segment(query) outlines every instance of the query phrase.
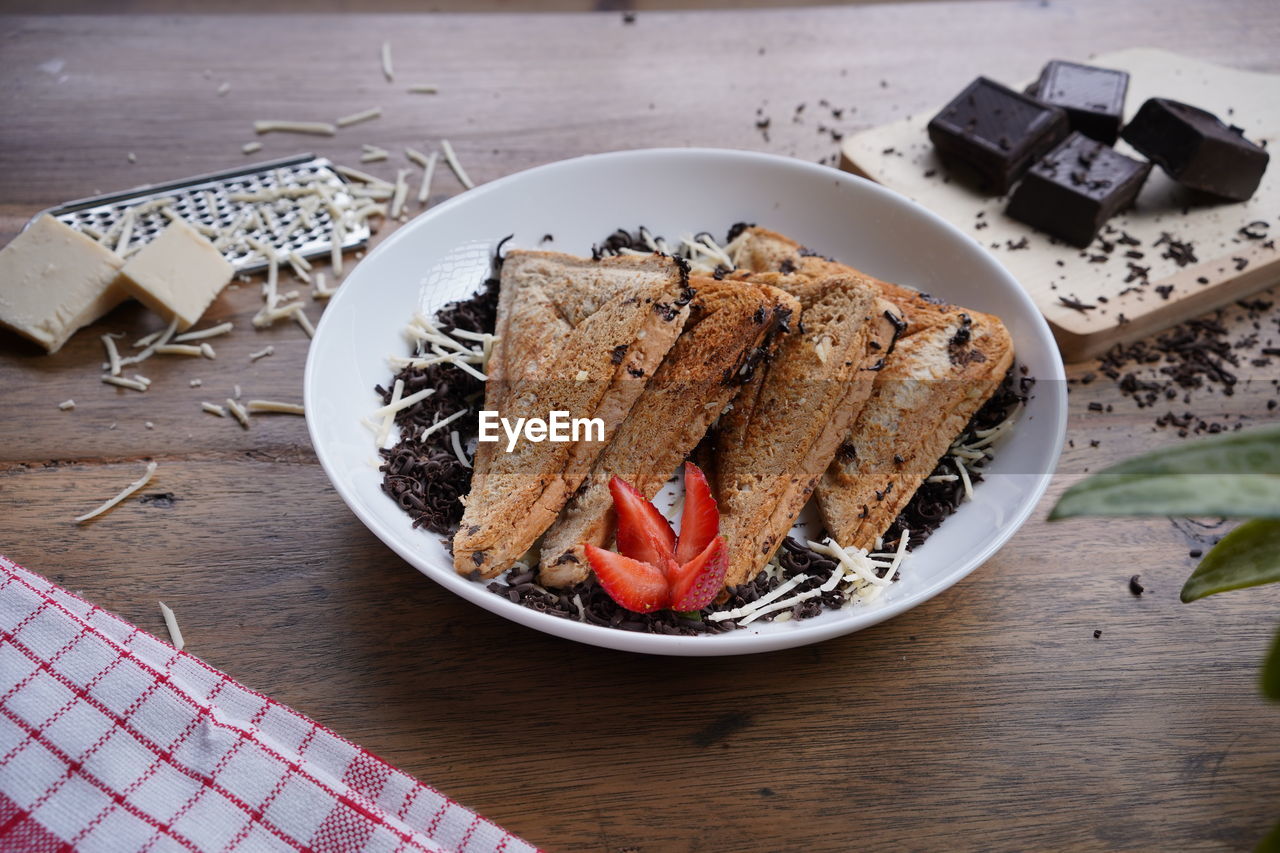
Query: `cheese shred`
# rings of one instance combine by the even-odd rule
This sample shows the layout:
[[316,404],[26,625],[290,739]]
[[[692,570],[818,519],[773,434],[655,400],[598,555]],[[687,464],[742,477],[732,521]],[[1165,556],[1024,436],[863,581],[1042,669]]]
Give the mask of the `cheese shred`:
[[114,497],[108,500],[95,509],[74,519],[76,524],[81,524],[94,518],[106,512],[145,486],[151,479],[157,468],[157,462],[151,461],[147,465],[143,476],[126,487]]
[[173,648],[177,651],[182,651],[185,644],[175,616],[172,610],[161,600],[159,605]]
[[337,133],[334,125],[326,122],[300,122],[276,120],[259,120],[254,122],[254,129],[256,133],[261,134],[276,132],[283,132],[316,135],[333,136]]
[[474,188],[475,184],[467,174],[458,159],[450,142],[446,139],[441,139],[441,148],[446,161],[461,183],[468,189]]
[[248,411],[254,413],[275,413],[297,415],[305,415],[305,411],[302,405],[277,401],[265,400],[248,400],[246,406]]

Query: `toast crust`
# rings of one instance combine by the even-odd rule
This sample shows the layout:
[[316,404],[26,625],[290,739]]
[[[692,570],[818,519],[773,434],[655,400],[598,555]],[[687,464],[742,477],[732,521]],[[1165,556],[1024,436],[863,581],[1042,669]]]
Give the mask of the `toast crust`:
[[[491,357],[485,407],[507,418],[547,418],[552,410],[567,411],[573,417],[598,417],[604,421],[604,441],[552,442],[520,441],[510,453],[496,447],[481,456],[454,545],[455,570],[464,575],[496,576],[522,557],[552,522],[621,423],[683,328],[692,294],[681,266],[675,260],[654,255],[590,260],[557,253],[514,251],[508,253],[502,267],[498,330],[500,347]],[[502,358],[495,372],[494,357]]]

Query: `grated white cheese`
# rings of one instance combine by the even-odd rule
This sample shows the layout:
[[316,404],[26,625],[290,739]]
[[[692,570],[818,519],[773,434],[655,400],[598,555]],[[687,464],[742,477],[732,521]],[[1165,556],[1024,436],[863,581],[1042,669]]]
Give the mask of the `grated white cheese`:
[[358,182],[375,186],[383,186],[390,187],[390,183],[385,180],[356,169],[344,166],[335,166],[335,171],[347,178]]
[[231,89],[231,85],[227,80],[220,84],[220,85],[216,91],[218,96],[224,96],[229,93]]
[[790,579],[757,600],[746,604],[741,607],[730,610],[720,611],[710,614],[706,618],[713,621],[722,621],[726,619],[736,619],[747,615],[777,599],[808,579],[807,575],[800,574]]
[[108,357],[108,365],[111,375],[119,375],[121,371],[121,361],[119,353],[112,335],[108,334],[103,334],[101,338]]
[[328,299],[336,290],[336,288],[331,289],[326,287],[326,278],[323,272],[316,274],[314,282],[314,286],[312,295],[314,299]]
[[391,48],[390,43],[383,41],[381,48],[381,64],[383,73],[388,82],[392,82],[394,78],[394,74],[392,62]]
[[174,649],[179,652],[183,650],[185,644],[174,613],[163,601],[159,601],[159,606]]
[[135,216],[135,208],[129,207],[124,216],[120,234],[115,249],[117,253],[123,254],[131,241],[134,226]]
[[418,204],[426,204],[429,199],[435,169],[438,158],[438,153],[434,151],[429,154],[423,167],[423,174],[417,197]]
[[65,411],[74,409],[76,405],[74,399],[67,399],[59,404],[58,407],[60,410]]
[[200,354],[207,359],[212,360],[216,358],[216,354],[212,346],[206,342],[201,342],[199,346]]
[[403,398],[399,397],[403,390],[403,380],[397,380],[397,386],[393,388],[393,395],[391,401],[386,405],[374,411],[371,416],[375,418],[381,417],[385,420],[388,416],[392,417],[399,412],[434,394],[435,388],[427,388]]
[[[397,378],[393,387],[392,395],[389,404],[382,408],[391,410],[382,412],[382,422],[377,432],[376,443],[379,448],[385,447],[393,425],[395,412],[399,410],[394,408],[400,403],[404,388],[403,379]],[[427,389],[433,392],[435,389]],[[379,414],[375,411],[375,417]],[[423,398],[428,395],[422,394]]]
[[284,414],[305,415],[304,406],[297,404],[267,400],[249,400],[246,405],[248,412],[280,413]]
[[147,390],[147,384],[137,380],[116,376],[106,375],[101,378],[104,383],[143,392]]
[[136,154],[131,151],[127,153],[127,159],[129,163],[136,163]]
[[276,120],[259,120],[254,122],[254,129],[257,134],[264,134],[274,132],[284,132],[315,135],[332,136],[336,134],[336,129],[334,125],[326,122],[300,122]]
[[144,422],[144,427],[149,430],[153,430],[155,425],[150,421]]
[[242,152],[247,155],[261,150],[263,146],[261,142],[254,141],[254,142],[245,143],[242,147]]
[[344,230],[340,219],[335,219],[332,224],[331,249],[331,266],[333,274],[337,277],[342,275],[343,269],[343,263],[342,244],[345,238]]
[[135,381],[139,382],[145,386],[149,388],[152,383],[152,380],[146,377],[139,374],[135,373],[133,377]]
[[390,209],[390,217],[394,219],[400,216],[408,192],[407,177],[409,170],[405,169],[398,170]]
[[172,339],[174,343],[182,343],[210,338],[229,333],[234,329],[234,324],[230,321],[225,322],[205,329],[187,332],[176,336]]
[[470,189],[475,186],[473,182],[467,174],[458,160],[451,144],[448,139],[441,139],[441,148],[446,161],[464,187]]
[[147,359],[155,353],[156,347],[170,342],[177,328],[178,319],[176,316],[166,328],[156,336],[149,335],[142,341],[148,341],[143,350],[134,356],[122,358],[120,362],[122,366],[137,364]]
[[225,418],[228,414],[225,407],[209,402],[205,401],[200,404],[203,411],[212,414]]
[[249,413],[236,399],[230,398],[226,399],[227,408],[244,429],[249,429]]
[[962,460],[957,457],[953,457],[953,461],[956,467],[964,488],[966,500],[971,500],[973,497],[973,490],[972,481],[966,466]]
[[147,465],[143,476],[126,487],[118,494],[105,502],[95,509],[74,519],[76,524],[81,524],[106,512],[146,485],[151,479],[157,468],[157,462],[151,461]]
[[197,357],[201,356],[202,351],[200,346],[188,344],[166,344],[164,345],[158,345],[155,349],[155,354],[168,354],[192,356]]
[[301,303],[297,303],[298,307],[292,312],[292,316],[295,321],[303,330],[308,338],[314,338],[315,332],[315,328],[303,310]]
[[822,594],[821,589],[813,589],[779,601],[756,610],[739,620],[739,625],[744,626],[767,614],[786,609]]
[[467,459],[460,442],[460,438],[459,434],[456,430],[452,430],[450,434],[450,439],[453,451],[461,464],[468,469],[472,468],[471,462]]
[[202,387],[202,380],[198,378],[189,381],[189,387]]
[[419,439],[424,439],[430,435],[457,420],[469,412],[469,409],[464,409],[434,423],[430,426],[424,429]]
[[233,391],[235,399],[239,400],[242,396],[241,388],[239,384],[235,384],[233,387]]
[[336,124],[338,128],[343,128],[378,118],[382,116],[382,110],[380,106],[375,106],[358,112],[341,117],[336,120]]
[[265,357],[273,355],[274,351],[274,346],[268,345],[263,349],[250,354],[249,357],[251,363]]

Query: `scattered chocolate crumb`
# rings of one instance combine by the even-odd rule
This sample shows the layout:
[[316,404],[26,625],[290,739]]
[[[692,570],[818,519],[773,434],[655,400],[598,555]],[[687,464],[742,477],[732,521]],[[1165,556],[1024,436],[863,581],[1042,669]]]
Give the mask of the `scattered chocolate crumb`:
[[1129,580],[1128,584],[1130,592],[1135,596],[1141,596],[1145,589],[1145,588],[1140,582],[1140,576],[1135,574]]
[[1100,638],[1102,636],[1102,632],[1100,629],[1096,629],[1093,633],[1093,637],[1096,639]]
[[1191,549],[1189,552],[1189,557],[1194,558],[1198,558],[1202,557],[1203,553],[1202,549]]
[[1064,296],[1059,296],[1059,300],[1064,306],[1083,313],[1090,310],[1095,310],[1097,306],[1086,304],[1077,299]]

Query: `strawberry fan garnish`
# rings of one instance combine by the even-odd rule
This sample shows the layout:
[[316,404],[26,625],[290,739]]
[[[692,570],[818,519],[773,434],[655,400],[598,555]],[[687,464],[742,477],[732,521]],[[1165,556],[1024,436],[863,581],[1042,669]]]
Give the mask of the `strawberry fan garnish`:
[[686,499],[681,520],[681,532],[678,539],[666,518],[634,487],[614,475],[609,484],[617,516],[617,553],[588,544],[584,545],[589,562],[602,588],[623,608],[640,613],[664,609],[695,612],[710,603],[722,589],[727,566],[727,546],[719,531],[719,511],[705,476],[695,464],[685,462]]

